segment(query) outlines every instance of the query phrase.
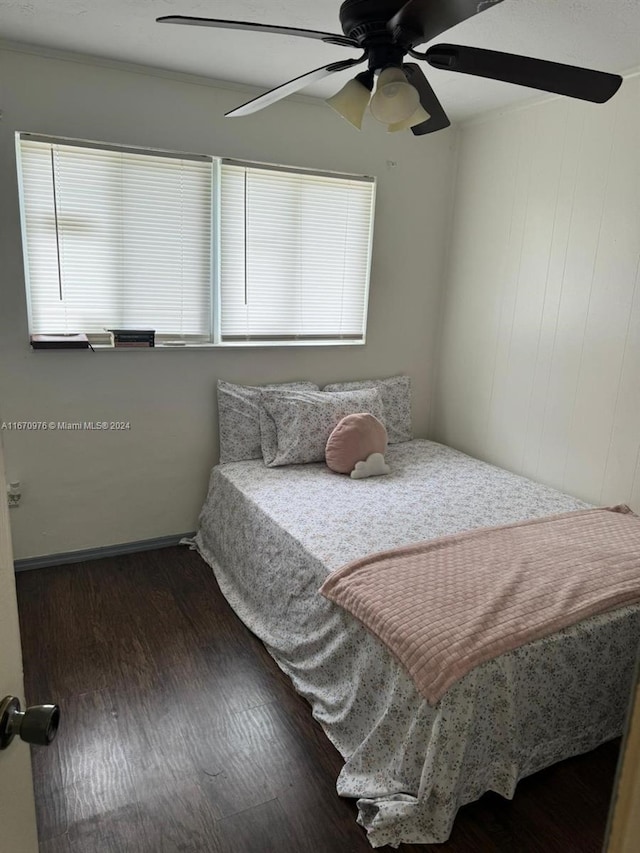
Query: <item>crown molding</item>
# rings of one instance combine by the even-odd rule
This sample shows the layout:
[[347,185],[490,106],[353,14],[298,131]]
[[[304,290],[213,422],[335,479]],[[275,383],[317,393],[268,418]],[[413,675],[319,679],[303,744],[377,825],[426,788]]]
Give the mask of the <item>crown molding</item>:
[[[251,85],[221,80],[215,78],[167,69],[100,56],[0,38],[0,50],[36,56],[43,58],[100,67],[148,76],[152,76],[179,82],[234,92],[239,92],[254,96],[260,94],[265,90]],[[325,106],[324,99],[307,95],[293,94],[286,99],[314,106]]]
[[[457,123],[459,128],[463,130],[468,127],[482,124],[493,121],[499,118],[536,108],[542,105],[561,99],[564,96],[552,94],[535,96],[524,101],[515,102],[506,106],[493,109],[460,121]],[[636,78],[640,75],[640,66],[636,66],[626,71],[621,73],[624,81]]]

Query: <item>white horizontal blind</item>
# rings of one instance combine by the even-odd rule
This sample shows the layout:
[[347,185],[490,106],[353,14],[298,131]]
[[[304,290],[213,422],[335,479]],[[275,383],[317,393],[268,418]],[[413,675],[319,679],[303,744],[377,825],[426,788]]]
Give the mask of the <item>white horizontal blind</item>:
[[105,328],[154,329],[160,339],[209,340],[211,332],[211,160],[167,156],[38,141],[25,137],[20,140],[21,181],[30,309],[30,332],[103,334]]
[[350,178],[248,166],[224,161],[221,168],[220,287],[221,316],[220,335],[222,341],[312,339],[325,340],[342,339],[363,340],[366,324],[375,185],[371,179]]

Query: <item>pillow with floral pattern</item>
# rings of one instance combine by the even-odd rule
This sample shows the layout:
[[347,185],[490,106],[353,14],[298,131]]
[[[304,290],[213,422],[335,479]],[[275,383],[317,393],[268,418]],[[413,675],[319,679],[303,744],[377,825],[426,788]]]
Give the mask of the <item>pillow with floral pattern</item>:
[[385,417],[384,419],[388,434],[388,444],[395,444],[411,440],[413,436],[411,414],[411,393],[410,378],[406,376],[396,376],[386,379],[365,380],[331,384],[324,387],[323,392],[338,392],[370,388],[375,388],[379,391],[383,404]]
[[220,463],[248,460],[262,457],[259,412],[261,391],[265,388],[275,389],[282,388],[297,388],[320,391],[318,385],[306,381],[272,384],[261,386],[245,386],[218,380],[217,389],[220,454]]
[[324,461],[326,444],[334,428],[347,414],[366,413],[373,415],[384,423],[383,405],[378,389],[367,389],[336,393],[298,389],[281,389],[277,390],[263,390],[261,394],[260,423],[263,459],[268,467]]

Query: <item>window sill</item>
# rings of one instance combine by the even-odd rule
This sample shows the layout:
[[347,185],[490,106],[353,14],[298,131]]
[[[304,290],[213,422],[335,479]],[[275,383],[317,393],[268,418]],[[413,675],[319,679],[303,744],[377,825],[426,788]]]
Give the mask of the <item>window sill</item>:
[[[355,346],[363,345],[366,341],[335,340],[319,341],[304,341],[245,341],[218,343],[204,343],[200,344],[192,343],[178,343],[174,344],[164,343],[157,343],[153,349],[172,350],[219,350],[245,348],[281,348],[300,347]],[[151,349],[142,347],[113,347],[109,345],[94,345],[94,349],[111,350],[133,349],[138,350]]]
[[154,347],[115,347],[109,344],[93,344],[91,349],[58,347],[42,349],[30,349],[34,352],[68,352],[72,351],[91,352],[147,352],[151,350],[177,351],[184,350],[194,351],[201,350],[223,350],[251,348],[251,349],[262,348],[321,347],[343,347],[362,346],[366,344],[366,340],[355,341],[351,340],[333,340],[319,341],[292,341],[282,342],[246,341],[219,343],[186,344],[180,343],[173,344],[165,343],[156,343]]

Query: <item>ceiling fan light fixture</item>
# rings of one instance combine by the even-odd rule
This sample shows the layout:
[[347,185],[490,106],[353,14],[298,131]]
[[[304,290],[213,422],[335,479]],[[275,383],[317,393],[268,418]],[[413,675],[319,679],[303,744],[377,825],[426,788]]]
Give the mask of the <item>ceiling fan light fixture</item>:
[[412,116],[404,121],[395,123],[389,124],[387,128],[388,132],[396,132],[406,130],[417,125],[421,124],[431,118],[431,116],[419,103],[418,107]]
[[359,74],[353,79],[347,82],[341,90],[325,101],[328,105],[351,124],[359,130],[361,129],[363,118],[370,100],[373,87],[373,72],[367,71]]
[[[393,0],[371,0],[344,0],[338,11],[342,34],[272,24],[180,15],[166,15],[156,19],[160,23],[268,33],[307,38],[363,51],[361,56],[325,65],[294,78],[256,97],[225,114],[232,117],[252,114],[324,78],[367,61],[370,69],[326,102],[355,127],[360,128],[366,108],[365,100],[373,87],[373,74],[379,72],[378,88],[370,101],[371,114],[392,132],[409,127],[417,137],[444,129],[451,124],[436,95],[419,66],[403,60],[407,53],[439,69],[513,84],[600,104],[610,100],[620,87],[624,79],[619,75],[497,51],[445,43],[433,45],[422,53],[414,49],[491,7],[501,4],[504,0]],[[428,120],[419,114],[415,117],[419,104],[430,116]]]
[[408,82],[401,68],[392,66],[383,69],[380,73],[376,90],[370,104],[371,112],[376,119],[386,125],[391,125],[405,121],[414,115],[419,105],[420,100],[418,91]]

